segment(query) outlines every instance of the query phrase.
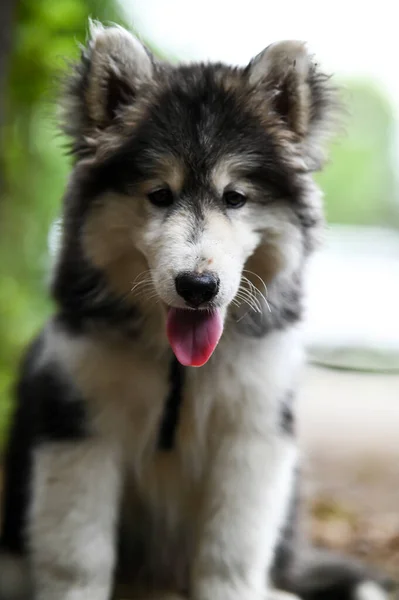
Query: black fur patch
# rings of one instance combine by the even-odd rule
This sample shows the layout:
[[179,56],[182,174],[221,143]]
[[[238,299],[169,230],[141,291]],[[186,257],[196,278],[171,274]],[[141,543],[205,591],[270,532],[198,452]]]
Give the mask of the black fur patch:
[[4,492],[2,508],[2,521],[1,548],[7,552],[16,553],[23,553],[25,544],[24,533],[26,513],[29,501],[32,460],[32,454],[34,443],[34,408],[32,403],[27,400],[22,391],[26,386],[26,378],[35,366],[37,354],[41,351],[43,344],[43,339],[40,335],[34,342],[28,350],[22,364],[21,378],[17,388],[18,399],[12,422],[7,448],[4,459]]
[[388,591],[394,589],[394,583],[389,579],[381,576],[372,569],[354,559],[325,550],[312,549],[308,558],[298,555],[297,563],[292,570],[283,589],[297,595],[303,600],[353,600],[356,596],[356,590],[363,582],[371,581]]
[[271,571],[271,578],[275,587],[279,589],[287,589],[291,572],[293,568],[299,544],[299,473],[297,468],[295,475],[295,480],[292,489],[288,513],[278,541],[274,557],[274,561]]
[[38,365],[38,358],[43,347],[44,335],[40,335],[33,343],[28,350],[22,364],[21,374],[16,389],[16,407],[12,423],[4,464],[5,479],[2,515],[2,527],[1,548],[7,551],[20,553],[24,551],[25,539],[24,529],[30,494],[31,476],[34,447],[47,442],[68,442],[83,438],[88,434],[84,403],[75,389],[67,382],[54,364]]
[[134,100],[135,94],[129,85],[114,74],[111,71],[108,76],[107,87],[107,95],[106,110],[110,122],[114,119],[117,114],[118,110],[122,104],[126,104]]
[[178,67],[168,73],[167,86],[147,108],[146,117],[139,123],[128,141],[123,143],[110,157],[97,167],[97,179],[119,191],[143,178],[151,177],[158,159],[168,155],[181,158],[185,165],[187,175],[177,204],[192,205],[193,210],[199,210],[202,201],[207,202],[211,201],[223,206],[221,198],[216,197],[210,183],[210,174],[214,165],[225,156],[242,157],[241,176],[250,180],[263,190],[271,191],[274,197],[295,198],[300,191],[296,177],[281,155],[276,140],[253,113],[248,109],[245,96],[226,90],[217,80],[217,72],[222,70],[220,65],[192,65]]
[[72,333],[82,334],[94,326],[106,325],[115,328],[124,328],[127,332],[132,330],[140,318],[136,308],[124,302],[124,298],[118,298],[109,290],[102,274],[88,264],[79,267],[75,271],[66,266],[60,270],[55,297],[60,299],[60,310],[56,318]]
[[45,368],[32,380],[29,391],[32,401],[38,401],[36,434],[38,442],[47,441],[72,441],[84,438],[88,433],[87,429],[85,404],[76,391],[67,383],[63,381],[54,366],[50,365]]
[[284,433],[292,437],[295,433],[295,418],[293,405],[294,395],[292,391],[286,394],[285,398],[281,401],[280,408],[280,427],[283,433]]
[[180,364],[176,358],[173,358],[170,369],[170,392],[167,398],[159,432],[158,443],[158,448],[162,450],[170,450],[173,448],[175,433],[178,425],[180,406],[181,408],[184,380],[184,367]]

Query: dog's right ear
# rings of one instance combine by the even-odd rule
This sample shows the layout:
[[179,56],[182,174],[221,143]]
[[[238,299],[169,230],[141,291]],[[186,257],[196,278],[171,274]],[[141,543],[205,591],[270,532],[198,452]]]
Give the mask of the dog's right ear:
[[61,108],[62,129],[72,140],[72,152],[79,156],[87,155],[97,134],[112,124],[123,106],[133,102],[138,95],[143,84],[151,80],[154,70],[154,60],[150,53],[139,40],[122,27],[114,26],[107,28],[96,22],[90,22],[88,44],[83,48],[80,62],[75,66],[72,76],[68,79]]

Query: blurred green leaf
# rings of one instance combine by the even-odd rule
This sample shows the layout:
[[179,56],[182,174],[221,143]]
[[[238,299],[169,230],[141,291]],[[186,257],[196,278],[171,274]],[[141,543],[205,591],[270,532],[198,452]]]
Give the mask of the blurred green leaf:
[[349,113],[347,121],[345,134],[332,146],[330,163],[317,179],[325,193],[326,213],[329,222],[342,224],[392,226],[399,224],[398,195],[391,152],[395,126],[393,109],[376,86],[369,82],[352,81],[343,84],[347,91],[346,98]]
[[8,95],[7,125],[4,130],[7,152],[4,158],[8,187],[0,202],[0,256],[1,260],[0,293],[0,423],[0,444],[3,438],[11,405],[11,387],[19,358],[24,347],[40,328],[51,311],[51,304],[45,292],[49,266],[48,251],[48,234],[51,224],[59,214],[60,204],[70,165],[62,150],[63,140],[56,127],[54,98],[57,94],[57,77],[65,69],[66,61],[77,58],[79,54],[78,42],[85,42],[89,16],[104,22],[122,22],[117,4],[111,0],[59,0],[52,2],[45,0],[19,0]]

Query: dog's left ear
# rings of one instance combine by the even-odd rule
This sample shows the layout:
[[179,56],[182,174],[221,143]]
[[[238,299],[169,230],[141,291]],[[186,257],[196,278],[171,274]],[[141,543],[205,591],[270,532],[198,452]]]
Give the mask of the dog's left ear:
[[313,58],[308,52],[304,43],[299,41],[283,41],[271,45],[253,59],[247,67],[250,82],[264,94],[268,109],[273,111],[278,117],[281,125],[290,131],[294,140],[300,145],[302,155],[309,169],[319,169],[325,161],[325,142],[335,130],[340,109],[338,94],[329,77],[321,72]]

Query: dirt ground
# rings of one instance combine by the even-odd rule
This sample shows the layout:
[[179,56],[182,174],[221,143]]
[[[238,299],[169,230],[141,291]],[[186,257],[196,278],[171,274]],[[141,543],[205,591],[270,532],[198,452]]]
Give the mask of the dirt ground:
[[305,496],[311,511],[311,518],[308,524],[313,539],[318,543],[355,554],[364,560],[380,565],[395,578],[399,578],[399,375],[391,375],[348,372],[309,367],[305,374],[299,405],[299,430],[300,444],[305,465]]
[[399,578],[399,375],[387,375],[365,374],[330,370],[310,366],[306,369],[298,406],[300,446],[304,468],[304,498],[310,509],[307,526],[313,540],[319,544],[353,554],[375,565],[379,565],[395,579]]

